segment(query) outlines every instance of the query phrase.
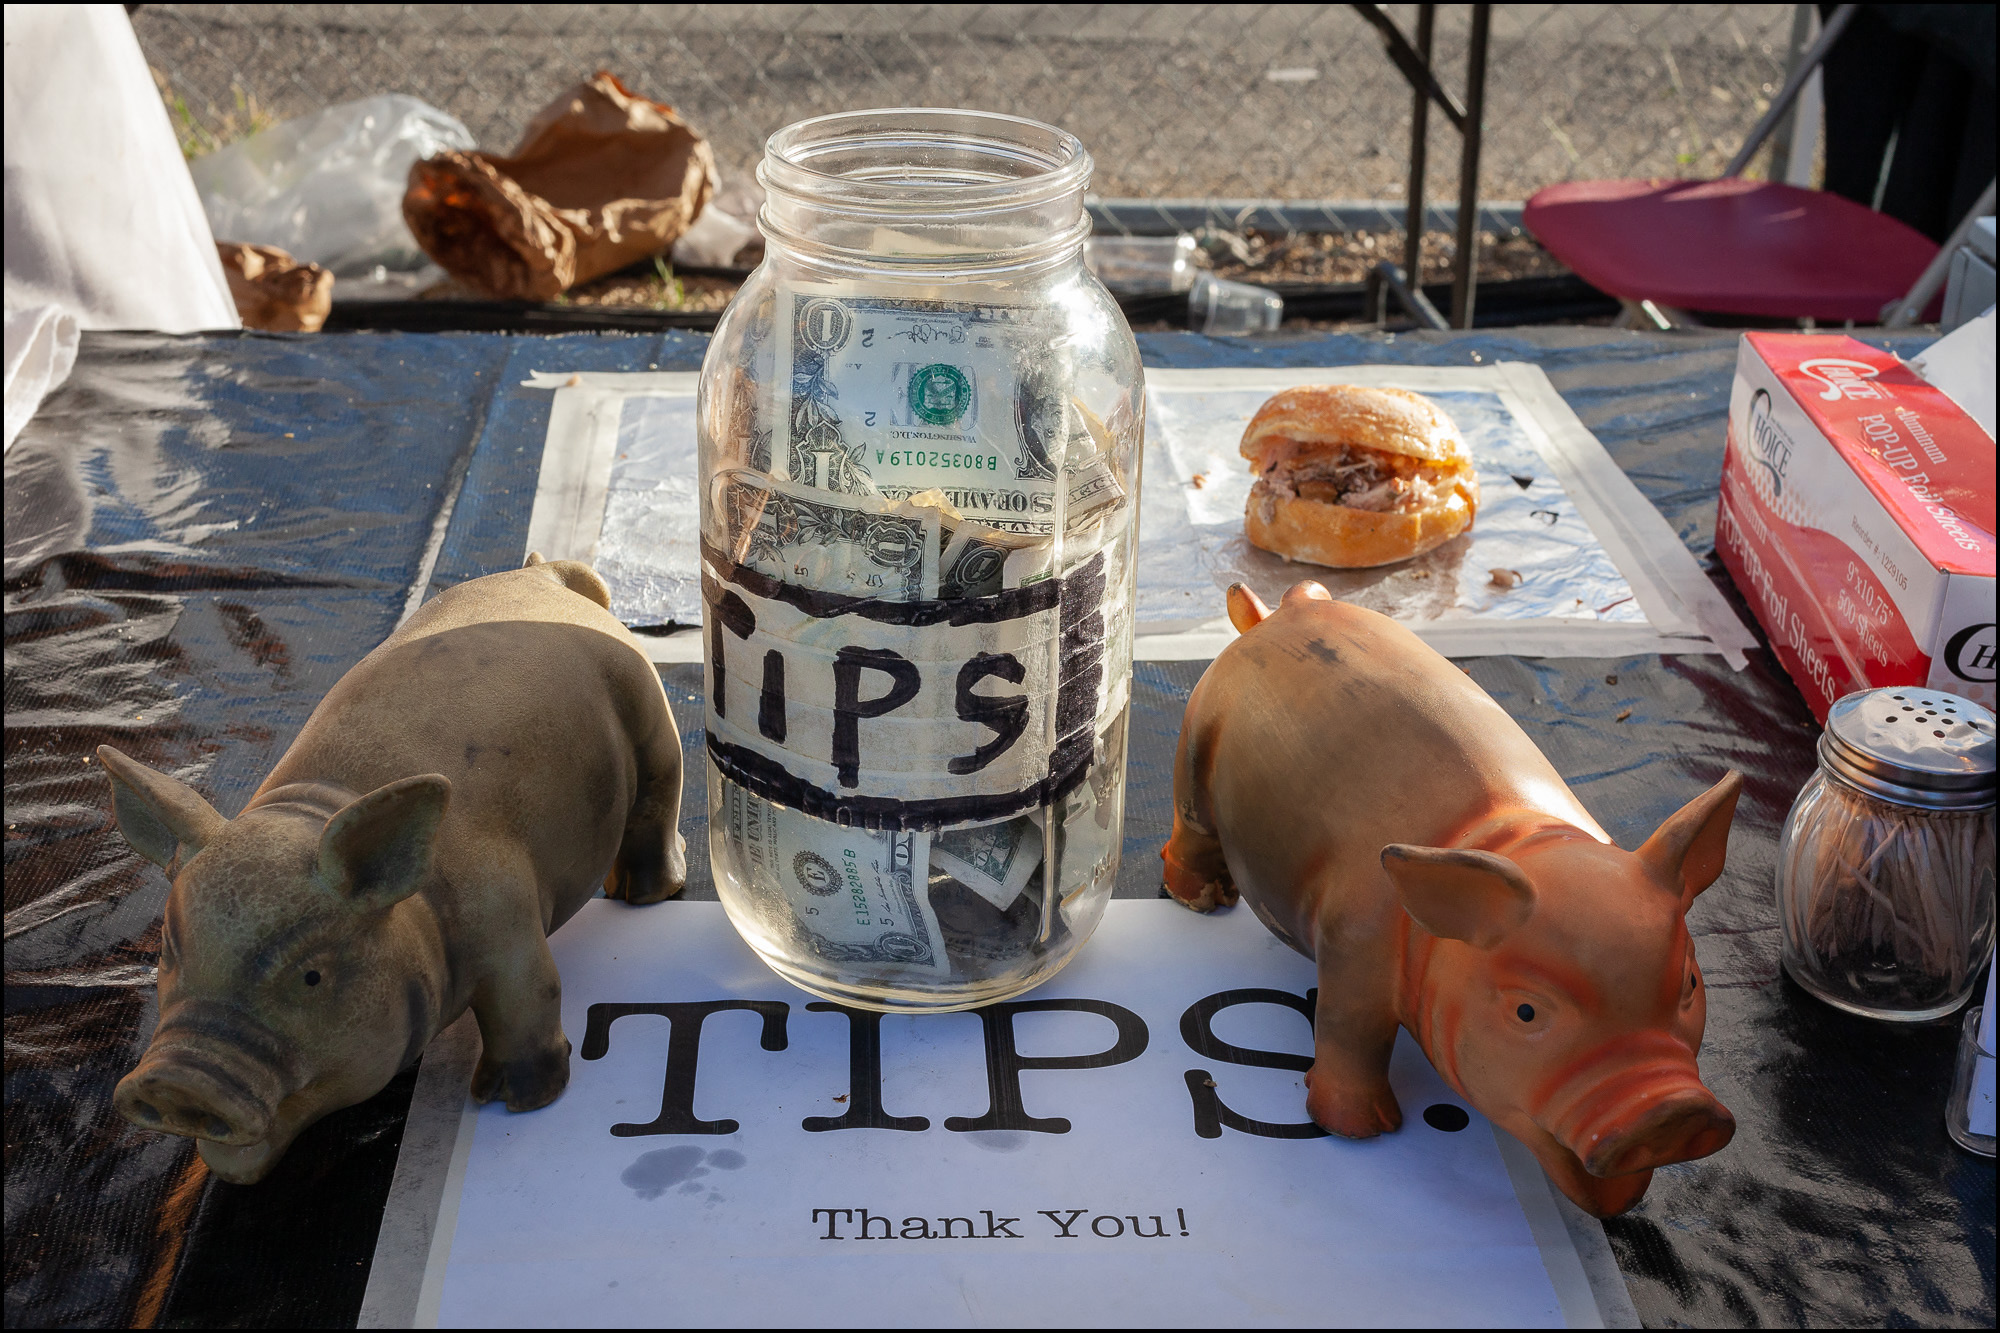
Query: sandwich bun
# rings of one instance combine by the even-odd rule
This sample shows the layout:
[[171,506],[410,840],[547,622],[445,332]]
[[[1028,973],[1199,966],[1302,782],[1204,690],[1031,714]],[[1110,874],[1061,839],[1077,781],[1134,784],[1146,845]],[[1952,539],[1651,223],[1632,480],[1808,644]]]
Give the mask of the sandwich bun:
[[1257,477],[1246,506],[1245,533],[1251,544],[1291,559],[1340,568],[1362,568],[1397,562],[1433,549],[1472,527],[1480,494],[1470,452],[1453,422],[1430,399],[1401,390],[1343,385],[1291,388],[1266,401],[1247,426],[1240,448]]

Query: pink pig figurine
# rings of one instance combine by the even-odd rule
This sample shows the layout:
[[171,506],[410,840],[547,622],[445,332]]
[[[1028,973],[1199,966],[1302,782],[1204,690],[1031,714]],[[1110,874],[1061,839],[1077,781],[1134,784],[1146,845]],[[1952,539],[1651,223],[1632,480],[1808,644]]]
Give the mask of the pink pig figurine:
[[1568,1198],[1600,1218],[1637,1204],[1658,1166],[1709,1156],[1730,1142],[1735,1121],[1697,1074],[1706,1000],[1685,917],[1692,900],[1719,876],[1742,777],[1733,771],[1670,818],[1634,853],[1616,847],[1518,725],[1468,677],[1400,624],[1301,582],[1272,614],[1241,584],[1229,590],[1230,617],[1242,633],[1209,667],[1189,699],[1175,764],[1175,826],[1164,851],[1166,888],[1186,906],[1205,912],[1244,896],[1270,930],[1317,964],[1319,986],[1306,1110],[1322,1128],[1359,1139],[1398,1129],[1403,1117],[1386,1075],[1398,1025],[1409,1030],[1449,1086],[1529,1147]]

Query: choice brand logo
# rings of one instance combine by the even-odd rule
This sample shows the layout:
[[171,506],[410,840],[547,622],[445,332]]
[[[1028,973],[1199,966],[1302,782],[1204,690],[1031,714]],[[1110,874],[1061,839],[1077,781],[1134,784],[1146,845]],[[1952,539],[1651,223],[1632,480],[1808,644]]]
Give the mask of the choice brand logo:
[[1945,652],[1946,665],[1958,678],[1971,682],[1993,683],[1996,678],[1996,623],[1972,624],[1959,631],[1948,641]]
[[1772,398],[1768,391],[1759,388],[1754,394],[1749,413],[1749,425],[1755,461],[1769,473],[1774,498],[1783,494],[1784,478],[1793,454],[1793,444],[1774,416]]
[[1873,380],[1880,372],[1879,368],[1868,363],[1838,358],[1816,358],[1803,361],[1798,366],[1799,371],[1825,386],[1817,396],[1828,403],[1847,398],[1862,398],[1873,399],[1881,397],[1880,391],[1867,381]]
[[921,367],[911,375],[907,390],[909,407],[916,417],[933,426],[944,427],[956,424],[971,406],[972,388],[967,376],[957,367],[942,362]]

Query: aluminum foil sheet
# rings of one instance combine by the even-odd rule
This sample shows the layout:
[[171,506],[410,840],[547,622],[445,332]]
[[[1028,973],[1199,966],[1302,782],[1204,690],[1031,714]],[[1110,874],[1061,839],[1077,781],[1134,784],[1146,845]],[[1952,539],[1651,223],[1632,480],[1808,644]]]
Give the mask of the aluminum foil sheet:
[[[1266,388],[1193,389],[1148,387],[1147,453],[1143,473],[1137,612],[1139,634],[1188,630],[1223,615],[1223,589],[1243,580],[1271,603],[1302,578],[1315,578],[1341,598],[1408,622],[1463,618],[1647,622],[1631,588],[1508,403],[1496,391],[1467,389],[1428,393],[1457,422],[1477,461],[1482,498],[1474,529],[1420,558],[1371,570],[1337,570],[1291,561],[1250,546],[1243,536],[1243,511],[1253,478],[1237,447],[1246,423],[1273,391]],[[612,610],[629,625],[699,625],[697,460],[692,396],[634,396],[623,401],[594,562],[612,590]]]
[[1272,389],[1187,389],[1149,384],[1137,619],[1140,633],[1188,629],[1222,614],[1222,590],[1244,581],[1270,604],[1301,579],[1319,580],[1337,597],[1407,622],[1473,617],[1493,619],[1567,619],[1645,624],[1646,618],[1625,579],[1516,416],[1497,391],[1427,391],[1457,424],[1475,457],[1482,498],[1472,530],[1419,558],[1369,570],[1337,570],[1288,560],[1251,546],[1243,536],[1243,516],[1253,477],[1238,448],[1245,427]]
[[627,625],[700,625],[698,463],[693,396],[631,396],[621,404],[616,455],[611,470],[595,564],[612,592],[611,608]]

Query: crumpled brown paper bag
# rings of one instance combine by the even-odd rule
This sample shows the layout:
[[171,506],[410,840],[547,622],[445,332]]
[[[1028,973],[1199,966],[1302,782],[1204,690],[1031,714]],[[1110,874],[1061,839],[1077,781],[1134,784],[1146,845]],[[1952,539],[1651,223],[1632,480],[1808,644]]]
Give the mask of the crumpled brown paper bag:
[[217,248],[233,300],[245,327],[267,331],[320,331],[330,311],[334,275],[319,265],[299,261],[287,252],[275,247],[236,242],[217,242]]
[[667,106],[636,96],[610,73],[602,71],[550,103],[530,123],[512,157],[451,150],[413,165],[404,202],[404,216],[422,248],[454,277],[497,298],[550,300],[567,288],[664,252],[692,224],[716,189],[718,178],[709,143]]

